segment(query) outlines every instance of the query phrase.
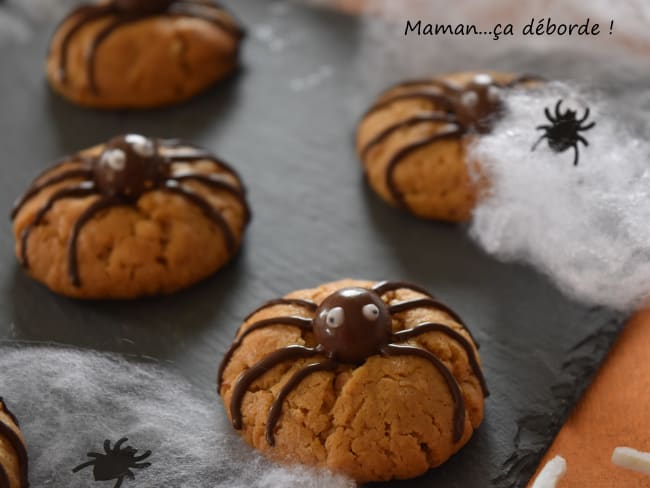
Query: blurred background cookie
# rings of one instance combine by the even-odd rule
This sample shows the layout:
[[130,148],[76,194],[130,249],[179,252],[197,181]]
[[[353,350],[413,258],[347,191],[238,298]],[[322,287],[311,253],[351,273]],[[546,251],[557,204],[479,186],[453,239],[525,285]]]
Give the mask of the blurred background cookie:
[[231,259],[239,247],[249,216],[244,186],[235,170],[205,150],[179,141],[155,139],[129,134],[64,158],[41,174],[16,203],[12,214],[16,255],[30,275],[58,293],[81,298],[128,298],[176,291],[209,276]]
[[27,451],[24,439],[20,431],[18,421],[14,415],[9,410],[2,397],[0,397],[0,488],[28,488],[28,462]]
[[240,42],[244,34],[236,19],[222,7],[211,0],[109,0],[92,4],[85,4],[71,12],[61,23],[52,38],[46,65],[48,79],[54,90],[68,99],[83,106],[102,108],[147,108],[177,103],[190,98],[233,72],[237,66]]
[[219,372],[219,390],[233,425],[249,443],[274,460],[320,466],[343,473],[360,482],[411,478],[443,463],[466,443],[482,421],[486,388],[475,341],[459,316],[420,287],[408,283],[343,280],[292,293],[281,299],[270,301],[247,317],[222,362]]
[[[541,81],[535,76],[490,72],[483,73],[463,72],[401,83],[382,93],[363,117],[358,126],[356,147],[369,183],[382,199],[395,206],[404,208],[421,217],[455,222],[468,220],[477,198],[478,188],[481,184],[480,177],[470,175],[472,161],[467,161],[466,149],[472,138],[489,131],[498,117],[501,106],[500,89],[533,85]],[[479,166],[475,166],[476,175],[480,174]]]

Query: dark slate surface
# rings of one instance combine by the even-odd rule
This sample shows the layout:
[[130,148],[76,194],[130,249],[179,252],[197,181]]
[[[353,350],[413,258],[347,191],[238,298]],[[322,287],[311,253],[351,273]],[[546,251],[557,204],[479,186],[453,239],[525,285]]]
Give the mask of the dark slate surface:
[[[475,246],[462,227],[417,220],[382,203],[364,184],[351,144],[356,121],[349,104],[358,97],[355,67],[359,43],[358,20],[293,5],[284,15],[271,17],[267,1],[234,1],[238,15],[257,33],[247,40],[242,73],[213,91],[183,106],[143,113],[106,113],[75,108],[50,93],[41,72],[49,31],[44,31],[26,44],[0,47],[0,133],[3,173],[0,183],[0,208],[8,215],[13,200],[34,175],[53,159],[128,131],[164,137],[181,137],[210,148],[239,168],[249,188],[254,217],[241,253],[228,267],[198,286],[169,297],[119,303],[79,302],[56,296],[26,276],[13,258],[13,241],[7,219],[0,241],[0,340],[47,341],[88,348],[154,357],[176,368],[201,388],[213,390],[216,368],[242,317],[263,301],[294,290],[345,277],[410,280],[428,287],[462,314],[482,344],[481,354],[492,395],[487,401],[486,420],[467,447],[445,465],[419,479],[391,484],[395,486],[485,487],[497,476],[499,486],[521,486],[614,336],[621,318],[609,311],[591,310],[566,299],[544,278],[524,266],[499,264]],[[269,22],[292,43],[279,53],[263,37]],[[323,79],[316,89],[300,89],[300,81],[317,72]],[[517,421],[521,420],[528,439],[516,439]],[[594,332],[593,340],[573,351],[572,347]]]

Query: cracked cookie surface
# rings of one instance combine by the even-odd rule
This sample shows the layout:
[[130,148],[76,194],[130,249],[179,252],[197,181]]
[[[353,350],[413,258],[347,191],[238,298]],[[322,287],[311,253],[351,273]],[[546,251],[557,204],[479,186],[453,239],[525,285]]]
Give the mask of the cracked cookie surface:
[[490,130],[500,111],[500,89],[533,86],[542,82],[538,76],[493,72],[462,72],[400,83],[381,94],[362,118],[358,126],[356,140],[357,153],[362,163],[368,183],[379,196],[391,205],[403,208],[420,217],[455,222],[469,220],[480,190],[485,183],[480,174],[480,161],[467,161],[467,148],[474,138]]
[[[32,277],[59,293],[77,298],[129,298],[173,292],[202,280],[226,264],[239,248],[249,215],[243,184],[235,171],[209,153],[195,146],[178,141],[149,139],[135,135],[126,135],[65,158],[41,174],[18,202],[14,212],[13,228],[16,255]],[[156,159],[150,164],[150,156],[138,158],[133,150],[125,161],[124,153],[141,144]]]
[[54,91],[73,102],[83,106],[108,109],[126,108],[141,109],[169,105],[187,100],[230,74],[237,68],[240,44],[244,34],[236,19],[222,7],[210,0],[109,0],[91,4],[85,4],[71,12],[60,24],[51,41],[46,63],[47,77]]
[[[436,356],[451,374],[460,391],[463,415],[458,438],[454,432],[455,403],[443,374],[422,357],[371,355],[357,365],[339,362],[335,370],[314,372],[306,376],[284,398],[281,413],[272,433],[274,445],[269,444],[268,423],[272,406],[292,377],[304,367],[321,360],[325,355],[281,362],[269,368],[248,387],[241,402],[241,434],[246,441],[269,457],[281,462],[313,465],[344,473],[359,482],[412,478],[442,463],[466,444],[483,419],[484,404],[482,384],[471,364],[470,355],[480,361],[470,333],[452,314],[438,308],[417,307],[391,313],[389,321],[393,337],[400,331],[413,328],[422,323],[438,323],[462,336],[470,349],[465,349],[448,334],[438,331],[426,332],[401,343],[427,351]],[[232,407],[238,382],[261,361],[285,347],[298,345],[313,348],[318,345],[315,330],[280,323],[246,332],[253,324],[288,316],[314,319],[320,308],[307,308],[290,300],[307,301],[319,307],[337,291],[353,288],[372,289],[376,282],[341,280],[312,289],[293,292],[282,302],[265,307],[248,317],[238,332],[239,337],[245,335],[236,348],[228,353],[220,371],[220,392],[230,418],[234,421]],[[412,289],[399,288],[381,294],[387,307],[407,301],[427,299],[428,295]]]

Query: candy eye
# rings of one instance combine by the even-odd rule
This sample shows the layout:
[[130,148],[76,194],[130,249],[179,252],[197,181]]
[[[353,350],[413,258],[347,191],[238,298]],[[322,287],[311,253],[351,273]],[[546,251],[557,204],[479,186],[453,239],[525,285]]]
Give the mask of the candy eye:
[[488,100],[492,102],[496,102],[500,100],[500,90],[498,87],[494,86],[490,86],[487,91],[487,96]]
[[155,151],[154,146],[151,140],[139,135],[132,134],[125,136],[125,141],[129,144],[136,153],[142,157],[152,157]]
[[326,323],[329,328],[337,328],[342,326],[344,322],[344,311],[342,307],[335,307],[328,311],[326,318]]
[[374,304],[366,304],[362,309],[363,314],[366,319],[370,321],[374,321],[378,318],[379,314],[379,308]]
[[469,107],[473,107],[477,105],[479,101],[479,97],[477,93],[472,91],[469,91],[462,94],[461,98],[461,102],[464,106]]
[[116,171],[120,171],[124,169],[126,162],[126,154],[120,149],[112,149],[104,152],[101,158],[101,163]]

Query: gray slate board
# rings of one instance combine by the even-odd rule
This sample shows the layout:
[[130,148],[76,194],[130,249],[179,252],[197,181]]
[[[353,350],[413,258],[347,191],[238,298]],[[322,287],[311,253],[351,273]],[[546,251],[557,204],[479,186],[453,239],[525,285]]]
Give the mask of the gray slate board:
[[[294,5],[273,28],[299,25],[307,33],[283,53],[272,53],[268,44],[249,38],[244,51],[244,68],[239,75],[186,105],[143,113],[106,113],[75,108],[49,92],[41,70],[50,31],[43,32],[26,44],[0,47],[0,137],[3,171],[0,181],[0,207],[8,215],[13,200],[38,171],[58,157],[128,131],[163,137],[181,137],[211,149],[238,168],[249,188],[254,217],[241,253],[227,268],[192,289],[171,296],[125,303],[79,302],[56,296],[28,278],[15,262],[9,222],[0,237],[0,340],[49,341],[100,350],[150,356],[172,364],[200,388],[213,390],[217,366],[243,316],[262,302],[290,291],[349,276],[370,279],[403,279],[423,284],[461,313],[482,343],[481,355],[492,394],[487,401],[486,420],[467,447],[444,466],[410,482],[394,482],[390,486],[485,487],[502,473],[498,486],[521,486],[615,336],[621,317],[606,310],[589,309],[564,298],[546,279],[525,266],[497,263],[474,245],[462,227],[417,220],[384,204],[366,188],[353,150],[352,137],[356,121],[348,105],[358,81],[355,72],[359,31],[357,19]],[[264,25],[268,20],[268,4],[263,0],[241,0],[232,4],[246,25]],[[294,80],[319,72],[325,78],[316,89],[299,90]],[[527,435],[515,440],[520,418]],[[570,349],[589,335],[590,339],[576,350]]]

